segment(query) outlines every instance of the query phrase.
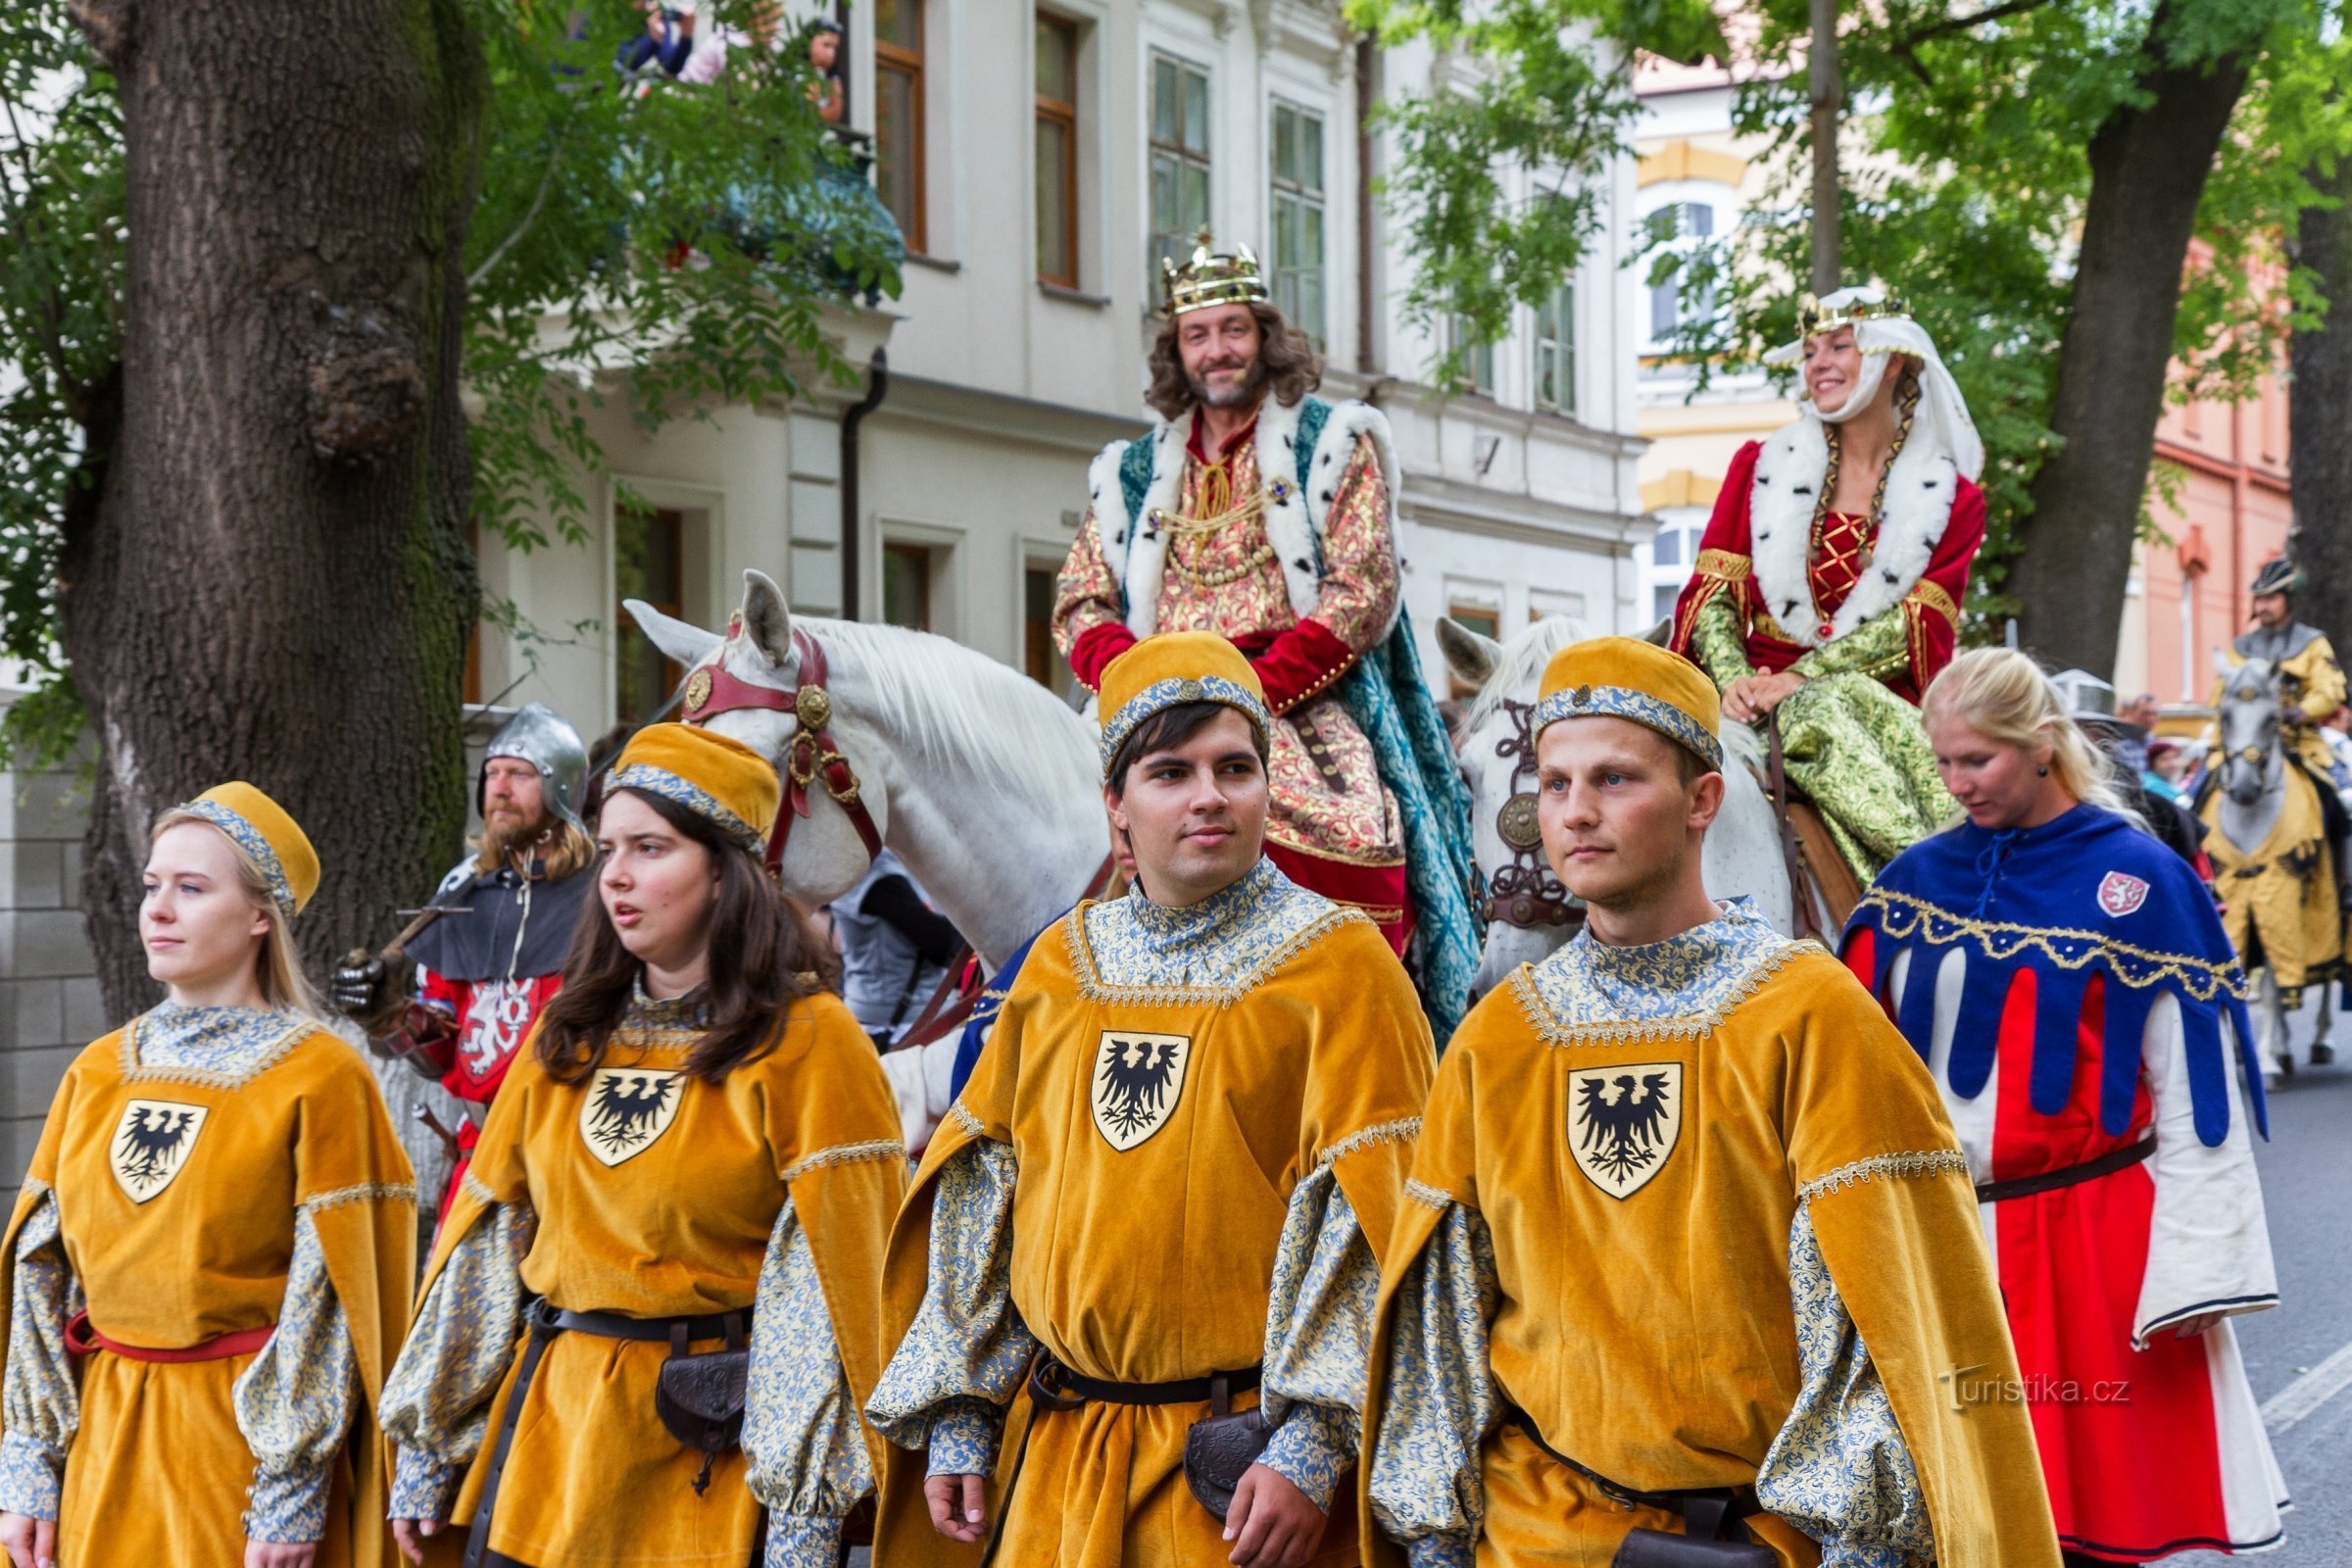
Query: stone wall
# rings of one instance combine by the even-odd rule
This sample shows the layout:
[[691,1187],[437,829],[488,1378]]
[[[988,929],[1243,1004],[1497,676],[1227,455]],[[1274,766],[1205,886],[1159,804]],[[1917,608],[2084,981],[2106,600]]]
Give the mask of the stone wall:
[[83,832],[87,793],[76,772],[84,763],[78,758],[63,771],[24,773],[0,770],[0,1202],[12,1202],[33,1152],[46,1112],[64,1071],[81,1048],[108,1030],[79,906]]

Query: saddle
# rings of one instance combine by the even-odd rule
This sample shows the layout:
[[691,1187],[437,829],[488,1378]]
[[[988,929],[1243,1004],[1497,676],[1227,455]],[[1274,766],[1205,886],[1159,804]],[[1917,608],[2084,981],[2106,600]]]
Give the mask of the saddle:
[[[1841,929],[1861,897],[1862,889],[1816,806],[1788,778],[1781,735],[1776,721],[1768,724],[1768,760],[1761,780],[1773,803],[1791,890],[1793,935],[1814,938],[1835,951]],[[1829,930],[1821,929],[1820,913],[1827,911]]]

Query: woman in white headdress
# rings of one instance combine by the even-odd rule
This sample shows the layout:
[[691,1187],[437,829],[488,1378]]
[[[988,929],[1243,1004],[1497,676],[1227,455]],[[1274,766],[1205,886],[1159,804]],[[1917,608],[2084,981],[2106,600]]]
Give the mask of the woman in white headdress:
[[1767,364],[1801,367],[1800,418],[1734,456],[1673,620],[1671,647],[1699,662],[1722,688],[1726,717],[1779,725],[1789,778],[1819,806],[1844,857],[1863,881],[1957,809],[1938,779],[1916,711],[1921,693],[1952,655],[1971,564],[1984,534],[1984,449],[1956,385],[1928,335],[1901,304],[1876,288],[1856,286],[1802,305],[1799,339],[1767,355]]

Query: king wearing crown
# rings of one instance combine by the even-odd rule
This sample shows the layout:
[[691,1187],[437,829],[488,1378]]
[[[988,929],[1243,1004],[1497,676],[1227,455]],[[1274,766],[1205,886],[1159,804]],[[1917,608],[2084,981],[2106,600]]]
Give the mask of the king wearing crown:
[[1247,246],[1214,253],[1204,232],[1186,266],[1163,262],[1163,321],[1151,356],[1150,406],[1160,416],[1147,435],[1109,445],[1090,466],[1090,506],[1059,578],[1054,624],[1057,647],[1090,691],[1119,653],[1158,631],[1212,631],[1239,645],[1258,677],[1273,718],[1267,857],[1298,885],[1367,912],[1411,964],[1441,1040],[1464,1009],[1479,951],[1468,896],[1467,803],[1402,613],[1396,533],[1396,462],[1386,418],[1367,403],[1317,399],[1323,365],[1310,339],[1272,304],[1258,261]]
[[1881,867],[1958,809],[1939,780],[1915,710],[1923,691],[1952,656],[1971,564],[1984,536],[1984,449],[1958,388],[1929,336],[1902,303],[1872,287],[1854,287],[1801,304],[1798,339],[1766,355],[1767,365],[1800,369],[1800,416],[1759,443],[1743,445],[1731,462],[1671,627],[1671,648],[1699,663],[1719,684],[1725,717],[1779,729],[1788,779],[1812,798],[1849,866],[1865,886]]

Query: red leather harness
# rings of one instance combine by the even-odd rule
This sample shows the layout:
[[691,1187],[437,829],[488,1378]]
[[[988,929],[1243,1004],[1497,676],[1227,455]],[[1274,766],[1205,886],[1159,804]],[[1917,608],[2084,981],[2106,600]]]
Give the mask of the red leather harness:
[[833,705],[825,686],[829,667],[820,644],[797,626],[791,634],[802,683],[792,692],[736,678],[724,668],[725,651],[742,637],[741,614],[730,619],[726,643],[713,660],[696,667],[687,678],[682,699],[685,721],[699,725],[726,712],[763,709],[793,714],[799,727],[787,745],[782,781],[785,807],[766,845],[765,859],[771,872],[779,868],[794,818],[810,815],[810,786],[818,783],[848,815],[871,858],[881,855],[883,839],[862,800],[859,779],[829,732]]

